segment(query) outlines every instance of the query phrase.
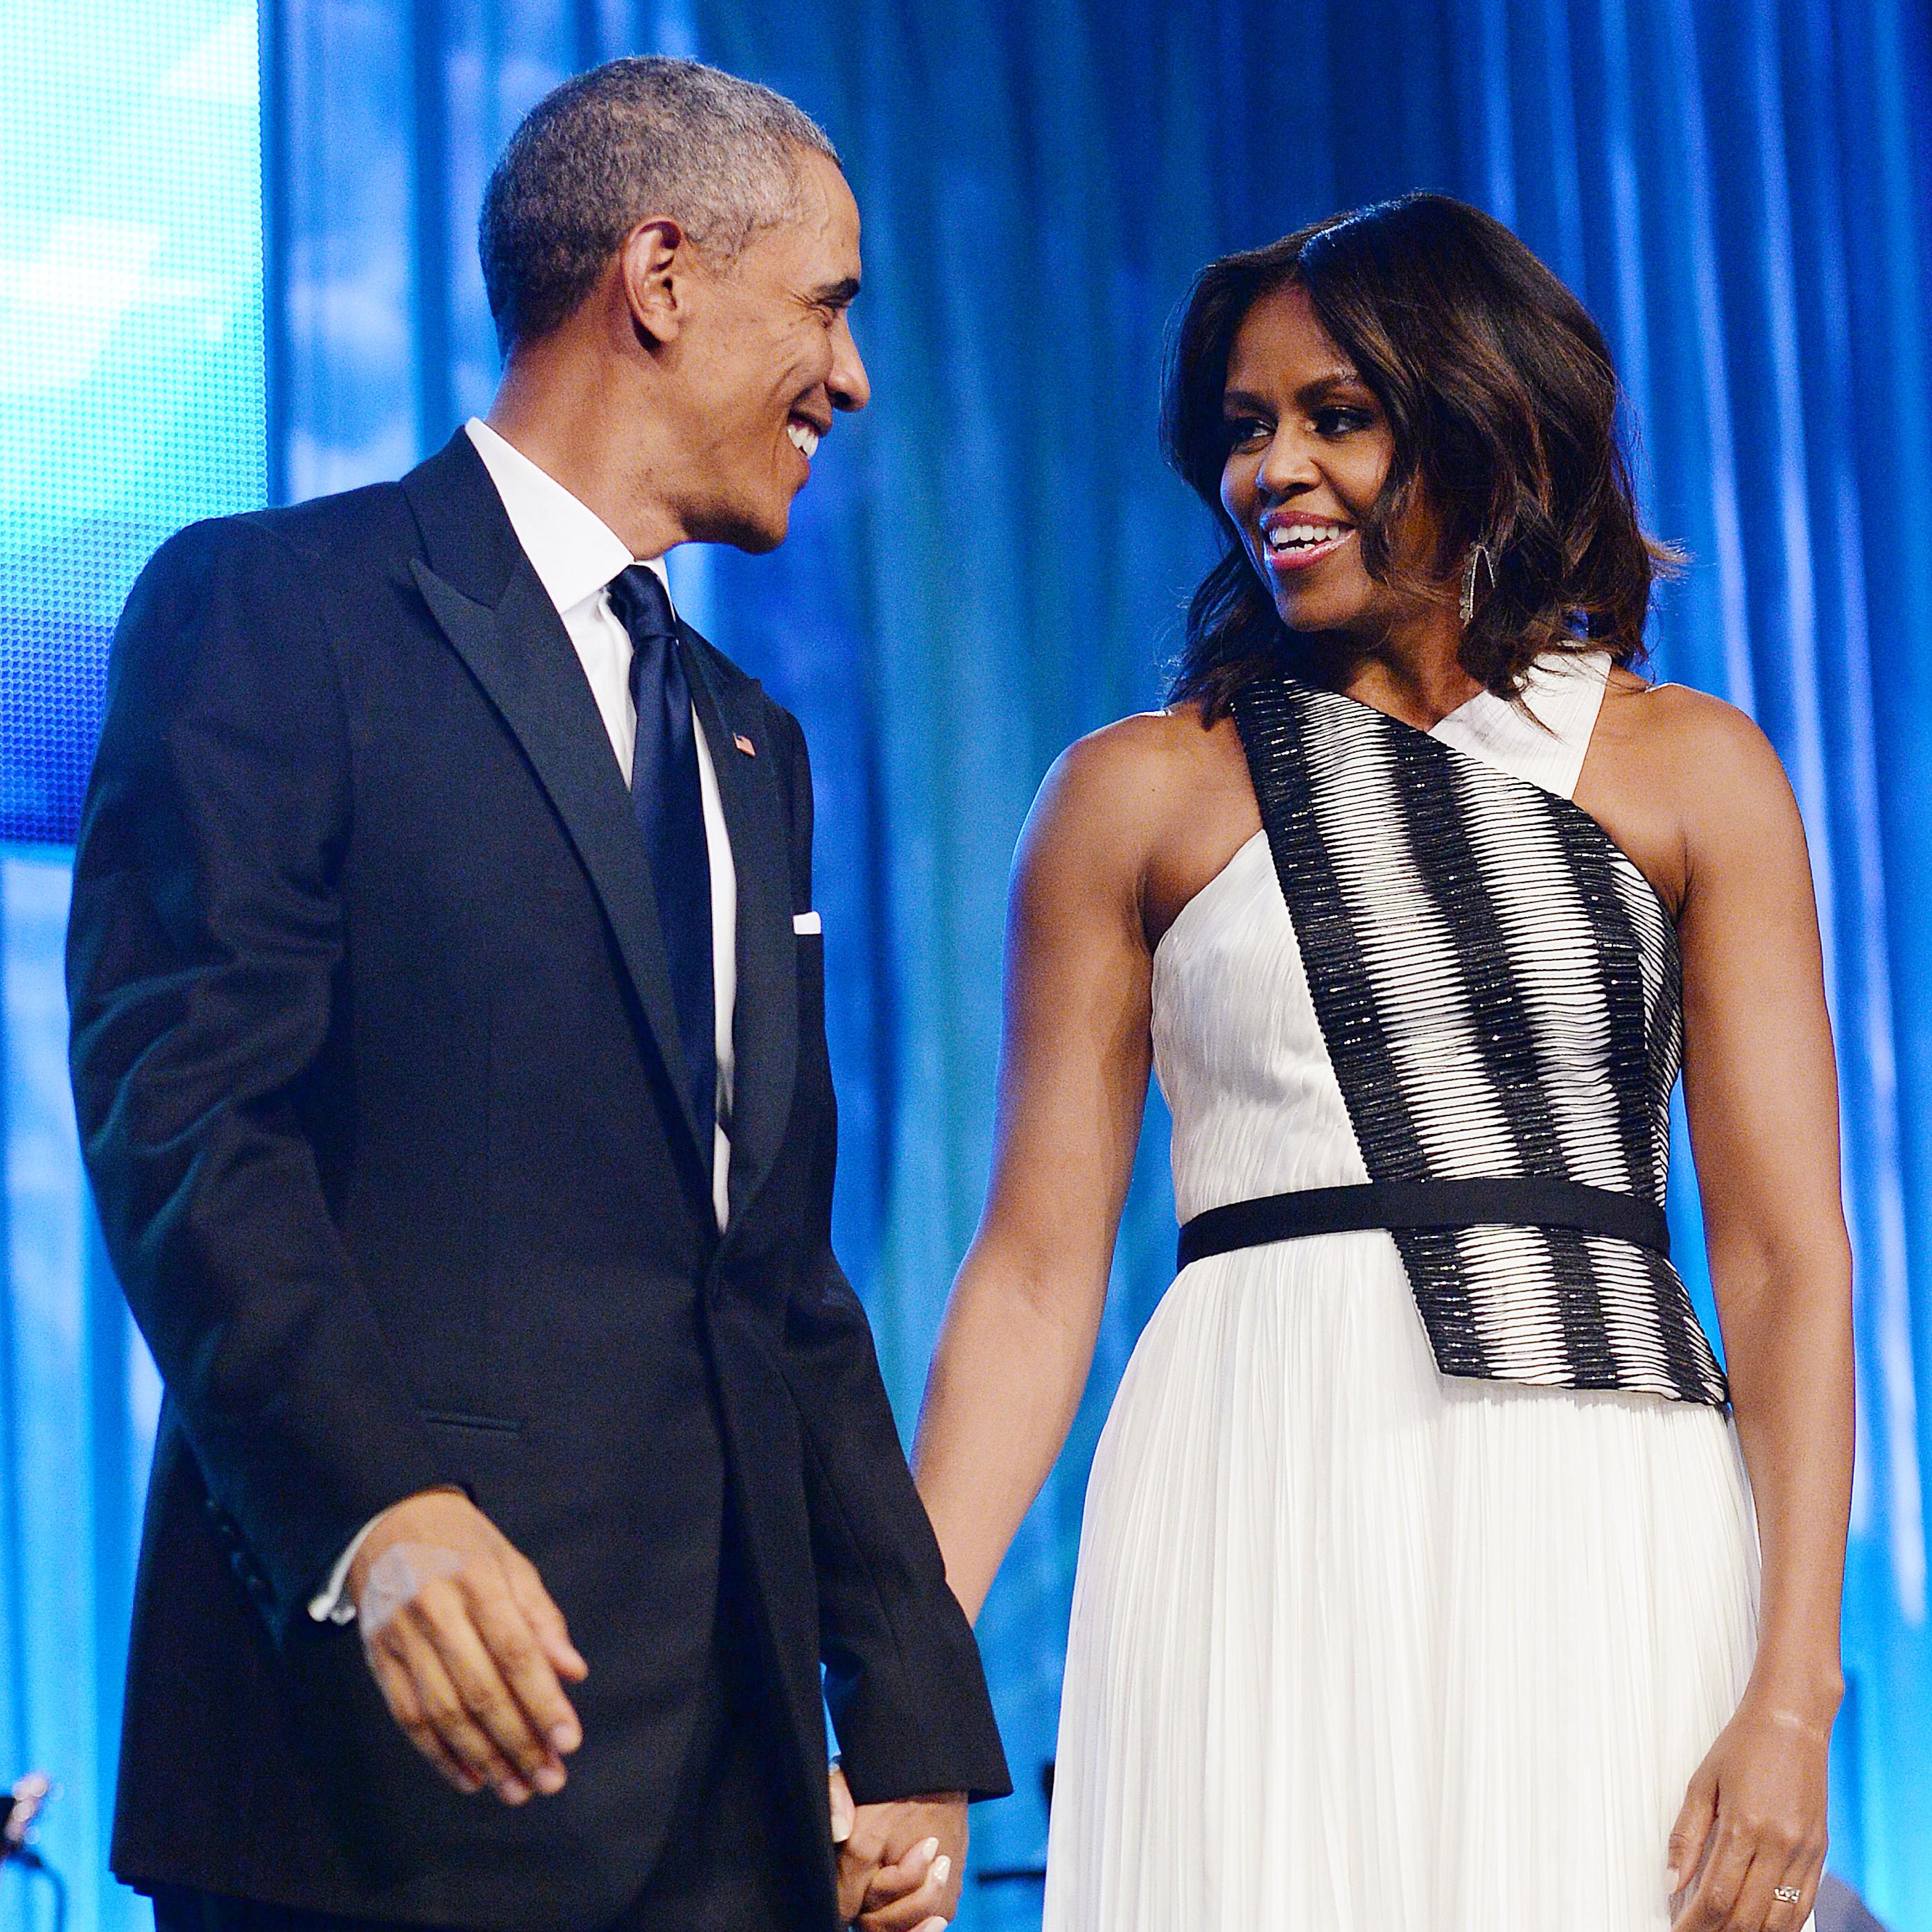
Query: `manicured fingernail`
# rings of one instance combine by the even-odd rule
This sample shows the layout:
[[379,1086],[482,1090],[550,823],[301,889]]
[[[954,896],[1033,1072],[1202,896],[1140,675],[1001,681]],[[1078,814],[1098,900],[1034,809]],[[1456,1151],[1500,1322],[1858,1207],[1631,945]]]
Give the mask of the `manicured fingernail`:
[[536,1772],[533,1780],[536,1790],[545,1795],[554,1795],[564,1787],[566,1776],[560,1766],[546,1764]]
[[949,1880],[952,1869],[952,1862],[950,1856],[941,1856],[933,1864],[930,1875],[931,1882],[938,1886],[943,1888]]
[[938,1852],[940,1842],[935,1836],[922,1842],[917,1849],[917,1855],[922,1860],[930,1862]]
[[831,1836],[834,1844],[843,1844],[850,1838],[853,1828],[853,1822],[850,1817],[842,1814],[834,1814],[831,1822]]
[[935,1916],[925,1921],[916,1929],[916,1932],[946,1932],[947,1922],[942,1917]]
[[560,1754],[567,1754],[578,1749],[582,1742],[580,1729],[573,1724],[560,1723],[551,1729],[548,1735],[550,1742]]
[[497,1787],[499,1794],[503,1801],[514,1805],[520,1804],[526,1802],[531,1794],[529,1788],[520,1780],[514,1777],[503,1778]]
[[1673,1897],[1678,1891],[1681,1889],[1682,1883],[1678,1872],[1675,1868],[1667,1868],[1666,1875],[1667,1892]]

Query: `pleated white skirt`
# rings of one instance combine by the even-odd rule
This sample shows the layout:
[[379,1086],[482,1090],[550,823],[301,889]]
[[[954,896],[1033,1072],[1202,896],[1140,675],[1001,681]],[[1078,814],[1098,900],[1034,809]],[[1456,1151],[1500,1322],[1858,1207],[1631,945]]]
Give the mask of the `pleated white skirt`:
[[1087,1498],[1060,1726],[1044,1924],[1055,1932],[1664,1932],[1666,1840],[1690,1776],[1736,1706],[1754,1656],[1757,1556],[1748,1495],[1729,1419],[1714,1409],[1634,1395],[1576,1394],[1439,1377],[1391,1240],[1376,1232],[1294,1241],[1198,1262],[1178,1279],[1139,1341],[1099,1448]]

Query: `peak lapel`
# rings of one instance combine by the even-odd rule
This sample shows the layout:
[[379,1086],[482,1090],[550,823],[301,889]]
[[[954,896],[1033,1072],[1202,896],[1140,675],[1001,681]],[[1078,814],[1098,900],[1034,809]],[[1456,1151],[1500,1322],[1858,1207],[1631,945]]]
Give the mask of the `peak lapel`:
[[[518,742],[562,824],[602,903],[676,1100],[694,1153],[700,1150],[699,1128],[686,1081],[676,1075],[682,1058],[669,973],[647,858],[604,724],[563,624],[521,551],[479,458],[460,431],[454,443],[404,481],[432,560],[412,560],[411,571],[431,615]],[[701,1148],[700,1170],[709,1172],[710,1149]]]
[[775,1161],[789,1120],[796,1065],[798,990],[790,866],[790,842],[770,748],[760,742],[766,731],[764,709],[755,682],[726,670],[699,634],[681,625],[688,661],[698,668],[693,692],[717,774],[737,882],[736,998],[733,1029],[734,1068],[728,1202],[733,1224],[754,1198]]

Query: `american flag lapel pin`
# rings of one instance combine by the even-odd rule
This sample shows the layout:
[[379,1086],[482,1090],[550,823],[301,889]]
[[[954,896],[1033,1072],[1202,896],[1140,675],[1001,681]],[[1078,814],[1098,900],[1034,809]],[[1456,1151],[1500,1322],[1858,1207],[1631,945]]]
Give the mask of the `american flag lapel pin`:
[[748,756],[754,758],[757,754],[755,746],[749,737],[742,734],[735,734],[734,742],[741,752]]

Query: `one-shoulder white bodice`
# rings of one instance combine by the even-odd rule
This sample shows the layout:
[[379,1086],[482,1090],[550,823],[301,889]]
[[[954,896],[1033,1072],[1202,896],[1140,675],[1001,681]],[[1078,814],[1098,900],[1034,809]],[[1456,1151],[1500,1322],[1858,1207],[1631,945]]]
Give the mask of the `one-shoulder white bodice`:
[[[1161,940],[1154,964],[1153,1030],[1155,1071],[1174,1117],[1173,1177],[1180,1220],[1224,1202],[1294,1190],[1358,1184],[1368,1178],[1312,1005],[1294,928],[1280,898],[1266,831],[1258,831],[1182,910]],[[1438,722],[1430,736],[1565,799],[1573,796],[1606,686],[1610,658],[1594,653],[1544,660],[1534,668],[1520,705],[1482,691]]]

